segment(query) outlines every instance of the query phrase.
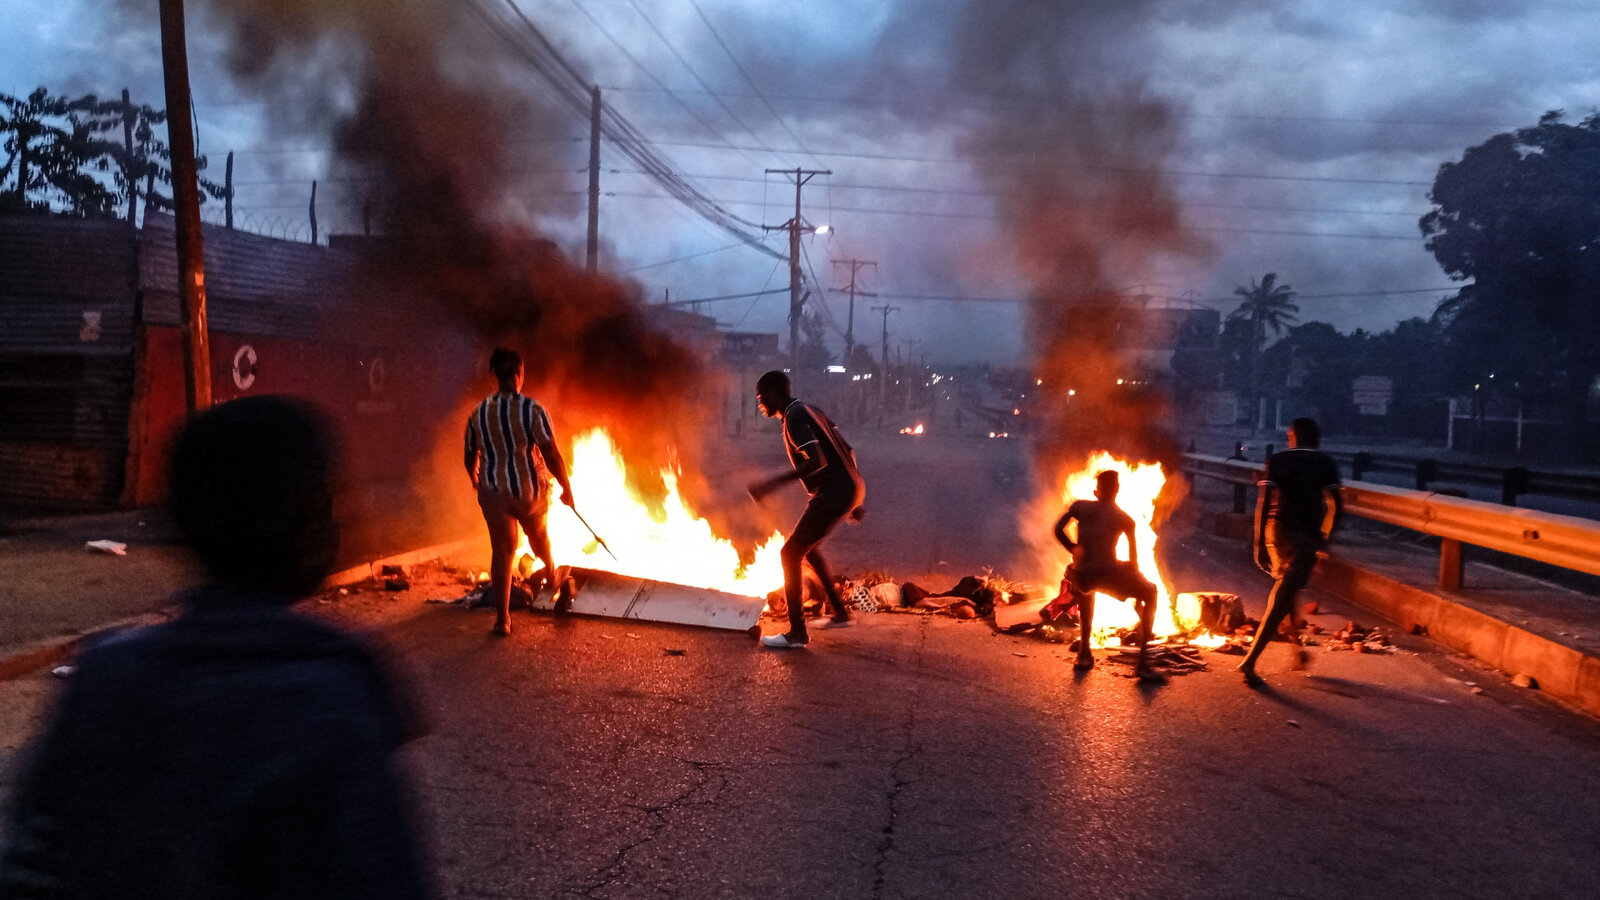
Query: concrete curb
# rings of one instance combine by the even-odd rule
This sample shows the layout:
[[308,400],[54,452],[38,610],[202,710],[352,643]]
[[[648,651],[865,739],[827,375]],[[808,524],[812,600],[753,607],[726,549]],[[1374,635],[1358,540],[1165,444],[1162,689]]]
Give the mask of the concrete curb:
[[473,541],[464,539],[434,545],[416,550],[400,553],[343,570],[330,575],[325,582],[325,586],[336,587],[357,583],[367,579],[381,577],[382,566],[408,566],[430,561],[450,559],[464,552],[472,546]]
[[[46,639],[12,647],[0,647],[0,683],[26,676],[45,667],[59,664],[71,658],[90,640],[107,632],[168,621],[177,613],[175,608],[115,621],[89,631]],[[356,583],[379,575],[384,565],[408,566],[437,559],[447,559],[466,551],[473,543],[468,540],[459,540],[393,555],[335,573],[325,581],[325,587],[337,587]]]
[[175,608],[117,620],[86,632],[37,641],[11,648],[5,648],[0,656],[0,683],[25,676],[40,669],[61,663],[71,658],[88,642],[107,633],[164,622],[176,614]]
[[1593,716],[1600,717],[1600,659],[1458,602],[1446,595],[1411,585],[1361,567],[1351,560],[1324,554],[1314,574],[1313,584],[1390,620],[1410,632],[1419,625],[1429,639],[1469,655],[1512,676],[1527,676],[1542,692]]

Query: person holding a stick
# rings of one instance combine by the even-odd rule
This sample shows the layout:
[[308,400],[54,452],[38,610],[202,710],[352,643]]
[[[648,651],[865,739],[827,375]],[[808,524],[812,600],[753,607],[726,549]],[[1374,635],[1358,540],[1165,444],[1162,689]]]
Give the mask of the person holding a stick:
[[784,443],[793,470],[751,484],[747,490],[756,502],[788,482],[800,480],[811,498],[781,550],[790,630],[762,637],[763,645],[774,650],[804,647],[808,642],[801,563],[807,561],[821,582],[832,614],[823,627],[837,627],[850,624],[851,619],[820,549],[820,543],[846,516],[858,522],[863,518],[864,483],[856,467],[854,451],[823,412],[792,397],[789,377],[783,371],[769,371],[757,381],[757,401],[764,416],[781,418]]
[[562,489],[562,502],[576,511],[566,463],[557,446],[547,412],[541,404],[521,394],[524,378],[523,361],[516,351],[497,347],[490,358],[490,369],[498,381],[498,391],[481,402],[469,416],[465,436],[465,464],[489,532],[491,546],[490,589],[497,616],[492,633],[503,637],[511,632],[509,609],[511,567],[516,550],[518,525],[526,533],[532,553],[543,564],[556,594],[555,610],[559,615],[569,609],[574,590],[570,578],[561,578],[554,564],[547,529],[549,482],[552,476]]

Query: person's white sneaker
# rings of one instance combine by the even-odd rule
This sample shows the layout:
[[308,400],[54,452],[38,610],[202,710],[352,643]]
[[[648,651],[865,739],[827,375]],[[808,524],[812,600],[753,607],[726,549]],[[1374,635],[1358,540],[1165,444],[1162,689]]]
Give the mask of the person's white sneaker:
[[797,649],[805,647],[808,642],[804,639],[793,640],[788,635],[781,633],[762,636],[761,641],[763,646],[773,649]]
[[852,618],[841,619],[831,618],[824,618],[812,623],[812,627],[827,629],[833,629],[853,626],[856,621]]

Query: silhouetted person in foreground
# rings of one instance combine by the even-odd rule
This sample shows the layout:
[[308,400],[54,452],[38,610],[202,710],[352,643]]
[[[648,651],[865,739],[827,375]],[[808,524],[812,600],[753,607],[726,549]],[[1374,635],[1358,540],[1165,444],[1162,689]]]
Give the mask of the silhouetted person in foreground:
[[307,406],[265,395],[228,402],[191,420],[178,440],[170,465],[171,511],[178,532],[209,572],[209,584],[182,596],[183,613],[170,623],[119,633],[85,651],[22,770],[0,858],[0,896],[8,898],[417,898],[429,895],[392,753],[419,732],[412,707],[395,692],[372,651],[352,636],[290,610],[331,572],[339,539],[331,498],[332,452],[327,429]]
[[847,516],[859,522],[863,516],[864,483],[857,469],[853,450],[821,411],[792,397],[788,376],[780,371],[769,371],[757,383],[758,404],[764,416],[781,418],[784,443],[793,470],[749,485],[749,493],[757,501],[789,481],[800,480],[811,498],[781,551],[790,628],[786,633],[763,636],[762,643],[773,650],[805,647],[808,637],[804,611],[804,584],[801,571],[801,560],[808,561],[822,584],[832,614],[822,627],[838,627],[850,624],[851,619],[820,549],[820,542]]
[[1248,654],[1239,668],[1247,685],[1256,687],[1262,681],[1255,671],[1255,664],[1286,618],[1293,622],[1295,596],[1309,582],[1319,549],[1330,538],[1342,513],[1338,467],[1331,457],[1320,450],[1320,428],[1312,418],[1294,418],[1288,429],[1286,450],[1268,456],[1266,478],[1259,488],[1254,541],[1257,564],[1275,579],[1265,610]]
[[526,535],[533,555],[541,561],[555,596],[555,613],[566,613],[575,590],[569,578],[559,575],[553,561],[547,527],[551,475],[563,488],[562,502],[572,508],[574,499],[564,458],[556,445],[549,417],[542,405],[520,393],[525,378],[521,355],[506,348],[496,348],[491,355],[490,368],[498,381],[498,391],[481,402],[469,416],[465,434],[465,465],[489,532],[491,546],[490,595],[497,615],[492,634],[503,636],[511,634],[509,611],[511,569],[517,546],[518,525]]
[[[1074,668],[1082,671],[1093,667],[1094,659],[1091,648],[1091,634],[1095,592],[1100,592],[1122,599],[1133,599],[1140,622],[1138,640],[1140,650],[1136,673],[1142,679],[1159,679],[1160,675],[1148,667],[1146,658],[1158,590],[1137,568],[1137,547],[1134,520],[1115,503],[1120,487],[1118,472],[1106,469],[1096,475],[1095,500],[1075,500],[1057,522],[1054,529],[1055,538],[1074,556],[1066,571],[1062,594],[1044,612],[1045,618],[1054,619],[1060,607],[1077,605],[1080,622],[1080,645]],[[1127,540],[1129,557],[1125,561],[1117,558],[1117,545],[1124,536]],[[1068,524],[1077,522],[1075,542],[1067,533]]]

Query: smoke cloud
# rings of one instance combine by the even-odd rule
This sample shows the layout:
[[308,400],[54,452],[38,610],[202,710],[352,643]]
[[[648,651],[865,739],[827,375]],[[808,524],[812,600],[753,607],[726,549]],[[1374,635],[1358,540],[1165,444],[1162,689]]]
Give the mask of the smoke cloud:
[[[1037,382],[1029,442],[1038,498],[1020,517],[1022,536],[1039,558],[1059,558],[1048,525],[1061,512],[1061,480],[1100,448],[1131,461],[1158,461],[1173,472],[1178,453],[1166,391],[1146,382],[1139,356],[1149,337],[1134,286],[1164,258],[1205,254],[1205,244],[1186,231],[1177,193],[1159,173],[1178,136],[1172,108],[1130,76],[1123,82],[1107,73],[1137,72],[1137,22],[1156,12],[1154,3],[1096,2],[1065,5],[1044,0],[1002,0],[968,5],[953,35],[953,84],[995,96],[1019,95],[1053,100],[1045,113],[1035,105],[992,105],[968,131],[961,148],[995,199],[1010,250],[1027,282],[1027,350]],[[1168,483],[1181,491],[1181,478]]]
[[349,289],[394,311],[382,320],[341,324],[414,352],[442,383],[418,386],[409,398],[419,418],[437,423],[435,449],[423,467],[421,493],[441,504],[429,512],[464,527],[475,517],[460,469],[461,430],[468,409],[494,386],[485,368],[489,349],[499,344],[519,350],[527,365],[527,392],[547,405],[563,441],[593,426],[609,428],[646,498],[664,493],[658,473],[672,448],[692,463],[701,444],[698,428],[715,417],[696,414],[710,395],[703,357],[646,320],[638,286],[576,266],[537,230],[541,213],[571,213],[572,192],[557,191],[551,208],[539,207],[528,174],[554,168],[577,169],[559,153],[575,130],[571,115],[558,113],[532,94],[538,82],[484,23],[484,6],[471,0],[208,0],[192,4],[210,33],[221,35],[232,77],[273,106],[279,138],[301,135],[333,141],[333,173],[361,185],[374,237],[363,241],[359,276]]

